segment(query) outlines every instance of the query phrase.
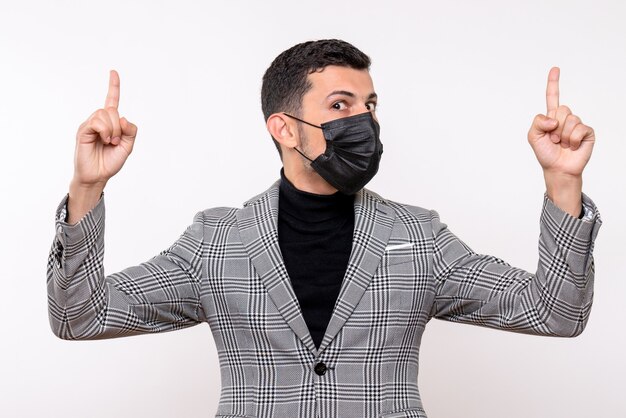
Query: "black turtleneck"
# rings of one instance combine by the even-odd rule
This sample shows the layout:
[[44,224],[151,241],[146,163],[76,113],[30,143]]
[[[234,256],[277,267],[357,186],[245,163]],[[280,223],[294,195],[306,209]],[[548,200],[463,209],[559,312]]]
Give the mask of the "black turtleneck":
[[352,247],[352,238],[354,226],[354,196],[337,192],[331,195],[322,195],[305,192],[298,189],[285,177],[282,169],[279,193],[278,235],[280,247],[288,274],[301,307],[304,318],[316,347],[320,346],[322,340],[340,290]]

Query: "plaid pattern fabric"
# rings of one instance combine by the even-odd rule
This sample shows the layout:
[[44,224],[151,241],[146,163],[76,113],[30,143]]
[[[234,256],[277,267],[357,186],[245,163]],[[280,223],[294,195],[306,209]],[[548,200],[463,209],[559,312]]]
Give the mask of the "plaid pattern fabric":
[[306,325],[280,253],[277,230],[278,181],[265,192],[245,203],[243,208],[214,208],[198,213],[190,227],[171,247],[144,263],[105,277],[103,266],[104,200],[74,226],[64,223],[65,198],[57,211],[57,232],[49,257],[47,278],[51,327],[57,336],[67,339],[95,339],[174,330],[207,321],[213,334],[221,369],[221,396],[216,417],[312,417],[318,418],[382,417],[386,418],[425,417],[417,385],[419,346],[425,325],[432,317],[532,334],[574,337],[582,331],[590,313],[593,290],[593,242],[602,221],[592,201],[583,196],[590,220],[578,220],[561,211],[545,197],[540,223],[539,262],[536,275],[510,266],[495,257],[476,254],[446,228],[435,212],[386,200],[364,188],[355,198],[355,226],[352,251],[338,299],[320,347],[316,349]]

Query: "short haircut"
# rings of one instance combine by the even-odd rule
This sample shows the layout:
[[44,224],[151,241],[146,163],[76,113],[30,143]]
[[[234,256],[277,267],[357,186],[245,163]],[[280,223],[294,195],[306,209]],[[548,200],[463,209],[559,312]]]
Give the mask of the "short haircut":
[[[371,61],[367,55],[349,43],[341,40],[332,39],[309,41],[295,45],[278,55],[264,74],[261,93],[262,110],[266,121],[274,113],[287,112],[300,117],[302,98],[312,86],[307,77],[312,73],[321,70],[327,66],[332,65],[354,68],[360,70],[369,69]],[[272,138],[277,149],[282,161],[282,154],[279,142]]]

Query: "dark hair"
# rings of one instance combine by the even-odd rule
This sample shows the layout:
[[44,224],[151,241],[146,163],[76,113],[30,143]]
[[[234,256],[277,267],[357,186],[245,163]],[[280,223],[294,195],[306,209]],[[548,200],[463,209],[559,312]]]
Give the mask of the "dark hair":
[[[277,56],[264,74],[261,93],[262,110],[266,121],[274,113],[285,111],[300,117],[302,99],[306,92],[312,87],[307,78],[309,74],[321,70],[327,66],[332,65],[342,66],[357,69],[369,69],[371,62],[368,56],[348,42],[335,39],[311,41],[298,44],[288,49]],[[272,138],[281,158],[282,154],[279,143]]]

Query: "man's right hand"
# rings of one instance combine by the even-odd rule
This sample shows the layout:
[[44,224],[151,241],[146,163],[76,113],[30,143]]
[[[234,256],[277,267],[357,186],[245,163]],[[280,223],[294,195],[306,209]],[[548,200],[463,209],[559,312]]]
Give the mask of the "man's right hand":
[[118,73],[112,69],[110,73],[109,88],[104,107],[94,112],[79,128],[76,140],[74,176],[70,185],[68,205],[68,223],[75,224],[97,204],[108,180],[119,171],[132,151],[137,131],[137,127],[124,118],[119,117],[118,109],[120,93],[120,82]]

